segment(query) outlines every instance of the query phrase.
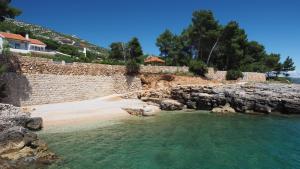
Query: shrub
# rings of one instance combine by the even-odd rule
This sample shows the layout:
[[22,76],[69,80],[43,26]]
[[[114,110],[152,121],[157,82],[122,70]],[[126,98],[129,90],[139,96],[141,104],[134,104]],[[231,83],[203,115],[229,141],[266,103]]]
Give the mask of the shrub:
[[175,80],[175,76],[170,74],[164,74],[162,75],[161,75],[160,79],[163,80],[170,82],[174,80]]
[[138,74],[140,70],[140,65],[136,62],[138,61],[132,60],[131,60],[127,62],[126,65],[126,71],[128,75],[134,75]]
[[239,78],[243,78],[244,77],[243,73],[239,70],[228,70],[226,76],[226,80],[238,80]]
[[198,60],[193,60],[192,62],[191,60],[189,67],[189,71],[190,71],[195,74],[197,75],[204,76],[208,71],[206,64],[202,61]]

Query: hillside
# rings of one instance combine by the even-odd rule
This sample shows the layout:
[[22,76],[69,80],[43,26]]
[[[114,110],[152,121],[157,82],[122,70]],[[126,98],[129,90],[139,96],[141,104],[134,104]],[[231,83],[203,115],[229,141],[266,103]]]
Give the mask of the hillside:
[[107,56],[108,55],[108,51],[107,49],[91,43],[78,37],[74,35],[69,35],[62,33],[60,33],[50,29],[34,24],[27,23],[13,19],[11,19],[7,18],[3,23],[0,23],[0,31],[9,31],[13,33],[18,33],[24,31],[29,31],[32,37],[33,36],[39,39],[44,40],[42,39],[52,40],[58,43],[59,44],[65,44],[80,48],[86,47],[89,51],[94,52],[98,54],[103,56]]

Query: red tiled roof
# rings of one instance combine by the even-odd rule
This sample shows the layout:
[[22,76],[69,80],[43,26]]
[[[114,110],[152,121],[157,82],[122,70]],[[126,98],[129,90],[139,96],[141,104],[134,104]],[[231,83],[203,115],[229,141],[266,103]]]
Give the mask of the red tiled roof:
[[27,39],[21,35],[17,34],[2,32],[0,32],[0,37],[6,38],[7,39],[11,39],[23,41],[27,41],[31,43],[31,44],[42,45],[47,45],[39,40],[35,39]]
[[31,44],[42,45],[46,45],[46,44],[40,41],[41,40],[33,39],[29,39],[29,41]]
[[10,33],[0,32],[0,36],[4,38],[18,40],[25,41],[29,41],[25,39],[27,38],[24,38],[22,35]]
[[159,58],[154,56],[151,56],[147,58],[143,61],[146,63],[151,63],[155,62],[160,63],[165,63],[165,61]]

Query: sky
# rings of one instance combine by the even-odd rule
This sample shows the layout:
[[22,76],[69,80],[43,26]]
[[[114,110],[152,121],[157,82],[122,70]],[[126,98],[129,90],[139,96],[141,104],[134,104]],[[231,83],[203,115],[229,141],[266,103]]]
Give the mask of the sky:
[[138,37],[142,45],[145,54],[151,54],[158,55],[159,51],[155,44],[157,38],[164,30],[169,29],[175,33],[178,34],[191,23],[191,19],[193,11],[204,9],[212,10],[217,20],[223,25],[233,20],[238,22],[242,28],[246,30],[249,40],[254,40],[260,42],[265,46],[268,53],[281,53],[283,61],[288,56],[292,57],[297,67],[297,71],[300,72],[300,0],[83,0],[78,0],[74,1],[68,0],[13,0],[12,5],[22,10],[23,14],[16,18],[19,20],[47,27],[56,31],[77,36],[100,46],[107,47],[113,42],[120,41],[125,42],[129,41],[132,37]]

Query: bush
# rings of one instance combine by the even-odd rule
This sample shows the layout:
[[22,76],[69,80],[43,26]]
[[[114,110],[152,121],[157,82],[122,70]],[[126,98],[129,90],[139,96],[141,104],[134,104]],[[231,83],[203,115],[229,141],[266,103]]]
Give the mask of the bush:
[[193,60],[192,62],[191,60],[189,67],[189,71],[190,71],[195,74],[197,75],[204,76],[208,71],[208,69],[206,65],[203,61],[197,60]]
[[244,77],[243,73],[239,70],[229,70],[228,72],[227,70],[226,79],[227,80],[238,80],[239,78],[243,78]]
[[163,74],[162,76],[161,74],[160,80],[164,80],[170,82],[174,80],[175,80],[175,76],[170,74]]
[[134,75],[138,74],[140,70],[140,65],[136,62],[138,61],[132,60],[131,60],[127,62],[126,65],[126,70],[128,75]]

